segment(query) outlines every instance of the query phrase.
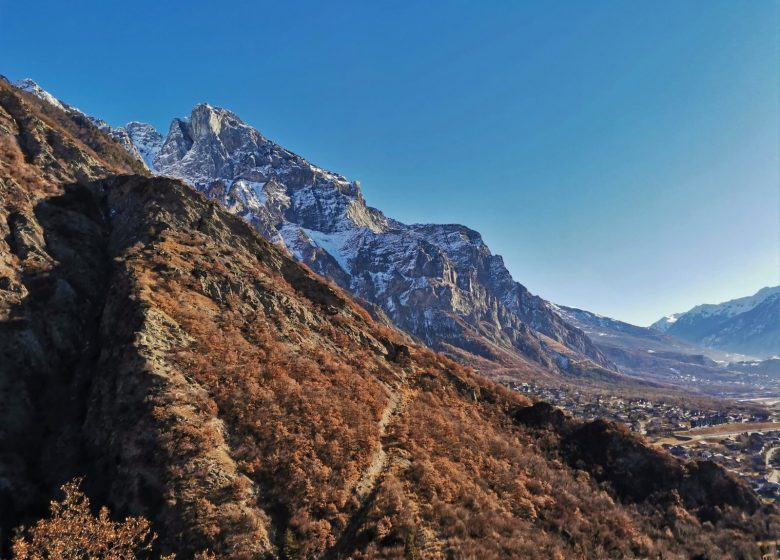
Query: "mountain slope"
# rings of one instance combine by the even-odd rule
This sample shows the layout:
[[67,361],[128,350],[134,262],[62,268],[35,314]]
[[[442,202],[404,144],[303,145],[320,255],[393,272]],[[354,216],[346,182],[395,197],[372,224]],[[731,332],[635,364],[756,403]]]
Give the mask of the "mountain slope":
[[623,372],[640,378],[683,387],[688,390],[718,396],[753,396],[775,390],[774,378],[763,368],[734,364],[738,360],[745,360],[745,356],[705,348],[654,329],[637,326],[579,309],[560,306],[558,310],[564,318],[584,331],[595,343]]
[[[62,101],[41,87],[31,79],[27,78],[15,82],[14,86],[19,89],[35,96],[63,112],[69,116],[77,122],[88,122],[101,131],[109,135],[116,141],[135,158],[144,161],[129,133],[135,123],[129,123],[126,127],[115,129],[103,120],[87,114],[75,107]],[[0,79],[4,79],[1,75]],[[150,169],[148,165],[146,169]]]
[[[188,118],[173,120],[165,139],[150,126],[139,122],[115,129],[95,118],[96,124],[157,173],[182,179],[252,224],[265,237],[288,248],[295,258],[338,283],[361,301],[378,317],[384,317],[435,349],[468,353],[506,363],[534,361],[552,369],[564,369],[584,358],[611,369],[615,366],[578,330],[560,319],[549,304],[512,279],[500,256],[492,255],[478,233],[458,225],[406,225],[388,218],[375,209],[366,206],[358,183],[317,167],[273,143],[230,112],[204,103],[195,107]],[[29,79],[19,84],[28,91],[69,111],[81,112],[55,98]]]
[[760,358],[768,358],[780,354],[780,286],[763,288],[753,295],[719,304],[706,304],[697,306],[686,312],[668,316],[655,323],[650,327],[705,347],[730,352],[735,352]]
[[226,558],[273,558],[295,549],[301,557],[341,558],[466,557],[590,558],[607,557],[760,557],[757,540],[769,538],[778,518],[775,508],[762,505],[743,482],[708,463],[683,463],[607,423],[578,424],[545,405],[536,405],[409,341],[402,333],[375,323],[339,289],[293,261],[240,220],[178,181],[145,176],[142,168],[88,122],[79,122],[0,82],[0,356],[0,522],[4,531],[39,514],[57,486],[74,475],[86,474],[86,488],[95,503],[107,503],[119,514],[143,514],[154,521],[162,552],[176,551],[183,559],[204,548]]

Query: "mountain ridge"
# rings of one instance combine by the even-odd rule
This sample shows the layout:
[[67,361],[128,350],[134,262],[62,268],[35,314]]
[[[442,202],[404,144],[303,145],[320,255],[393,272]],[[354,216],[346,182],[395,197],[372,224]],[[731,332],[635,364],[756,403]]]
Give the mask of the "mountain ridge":
[[366,205],[358,182],[321,168],[267,139],[229,110],[199,102],[188,117],[173,119],[165,138],[148,125],[137,123],[108,131],[121,143],[131,142],[130,151],[156,173],[182,179],[245,220],[271,241],[285,246],[296,259],[329,278],[368,306],[377,318],[387,317],[390,321],[436,350],[445,350],[452,345],[472,354],[500,361],[507,355],[513,360],[532,361],[564,372],[570,363],[589,359],[596,367],[616,368],[580,330],[563,321],[547,302],[513,280],[501,257],[490,252],[478,232],[457,224],[403,224]]

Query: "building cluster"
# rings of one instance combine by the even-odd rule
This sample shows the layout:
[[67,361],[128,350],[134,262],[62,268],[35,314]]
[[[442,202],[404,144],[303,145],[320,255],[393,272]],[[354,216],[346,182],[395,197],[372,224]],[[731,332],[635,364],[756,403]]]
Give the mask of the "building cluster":
[[679,403],[641,398],[630,398],[612,395],[583,392],[563,387],[554,387],[538,385],[531,383],[508,382],[508,387],[536,399],[548,402],[568,412],[576,418],[588,421],[598,418],[606,418],[623,424],[633,431],[651,437],[663,437],[677,431],[728,423],[764,422],[768,419],[768,413],[758,412],[749,414],[739,410],[709,410],[687,407]]
[[757,492],[766,499],[780,503],[780,430],[754,432],[746,431],[742,433],[684,441],[679,444],[664,443],[662,446],[675,456],[688,460],[708,460],[716,463],[746,479]]

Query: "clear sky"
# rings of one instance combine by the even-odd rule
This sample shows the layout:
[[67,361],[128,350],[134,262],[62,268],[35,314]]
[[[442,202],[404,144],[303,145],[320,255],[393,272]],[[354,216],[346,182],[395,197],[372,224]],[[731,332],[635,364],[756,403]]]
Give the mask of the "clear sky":
[[66,101],[117,126],[133,119],[149,122],[165,132],[172,117],[185,115],[196,102],[207,101],[230,109],[272,139],[321,166],[361,181],[368,203],[404,222],[461,222],[479,231],[494,252],[502,255],[515,278],[543,298],[645,325],[665,314],[753,293],[763,286],[780,284],[780,0],[681,0],[433,2],[345,2],[65,1],[0,0],[0,72],[13,80],[29,76]]

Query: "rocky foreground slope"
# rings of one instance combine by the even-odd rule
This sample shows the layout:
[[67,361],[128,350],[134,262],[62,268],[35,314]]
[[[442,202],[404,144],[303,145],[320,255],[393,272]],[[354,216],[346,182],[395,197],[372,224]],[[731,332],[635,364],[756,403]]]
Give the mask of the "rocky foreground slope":
[[650,558],[760,558],[759,541],[777,535],[777,510],[761,504],[744,483],[710,463],[682,463],[608,423],[578,424],[545,404],[534,405],[374,321],[335,285],[329,284],[259,236],[246,223],[176,180],[149,177],[136,161],[93,126],[0,82],[0,527],[6,540],[11,528],[39,516],[61,482],[82,474],[93,503],[106,503],[118,514],[142,514],[154,522],[160,552],[176,552],[181,559],[206,549],[223,558]]

